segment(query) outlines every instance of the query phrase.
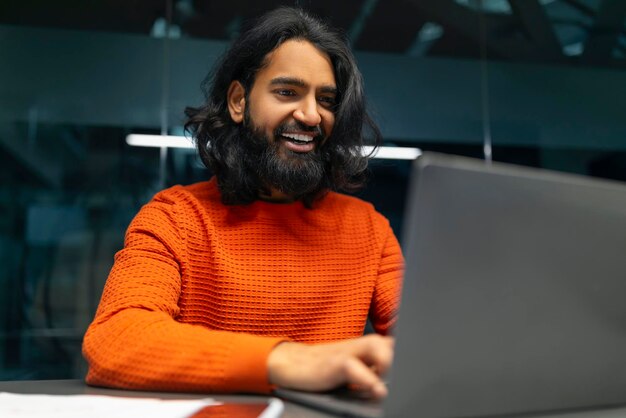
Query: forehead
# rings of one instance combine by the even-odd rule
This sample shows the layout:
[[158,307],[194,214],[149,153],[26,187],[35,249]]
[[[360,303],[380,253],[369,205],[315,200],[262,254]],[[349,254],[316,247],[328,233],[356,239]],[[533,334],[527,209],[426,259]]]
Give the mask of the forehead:
[[292,77],[300,79],[313,87],[330,86],[335,87],[335,79],[334,72],[330,58],[326,53],[320,50],[308,41],[300,40],[288,40],[283,43],[268,55],[266,59],[268,63],[257,73],[256,81],[268,82],[275,78],[282,77]]

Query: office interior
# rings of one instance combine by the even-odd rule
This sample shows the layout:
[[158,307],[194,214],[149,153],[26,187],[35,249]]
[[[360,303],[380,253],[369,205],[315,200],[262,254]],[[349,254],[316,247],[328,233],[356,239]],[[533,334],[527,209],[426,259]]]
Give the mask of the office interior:
[[[0,2],[0,294],[0,380],[83,378],[86,367],[80,353],[82,336],[94,313],[115,253],[122,247],[125,229],[138,209],[163,187],[206,180],[210,175],[191,149],[129,146],[128,134],[183,135],[184,107],[202,103],[200,86],[210,68],[247,19],[282,4],[300,6],[323,17],[346,32],[364,77],[370,110],[381,127],[386,146],[443,152],[626,182],[626,0],[304,0],[298,1],[250,0],[118,0],[76,1],[12,0]],[[387,216],[400,239],[406,192],[412,160],[372,159],[368,185],[358,194]]]

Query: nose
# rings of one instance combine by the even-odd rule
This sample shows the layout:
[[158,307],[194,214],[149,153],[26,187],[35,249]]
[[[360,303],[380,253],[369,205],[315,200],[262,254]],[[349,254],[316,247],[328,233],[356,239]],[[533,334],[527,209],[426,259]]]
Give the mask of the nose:
[[318,110],[318,105],[316,97],[311,98],[307,97],[299,102],[298,108],[294,111],[293,115],[295,119],[309,126],[316,126],[320,124],[322,119],[320,114]]

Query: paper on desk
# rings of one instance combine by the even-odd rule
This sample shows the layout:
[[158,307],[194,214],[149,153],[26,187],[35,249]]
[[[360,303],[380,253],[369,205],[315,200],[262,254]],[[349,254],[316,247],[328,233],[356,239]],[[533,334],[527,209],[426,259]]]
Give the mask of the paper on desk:
[[0,392],[0,417],[31,418],[112,418],[137,418],[141,417],[162,418],[186,418],[191,416],[203,407],[220,404],[209,398],[190,400],[166,400],[147,398],[129,398],[95,395],[45,395],[19,394]]

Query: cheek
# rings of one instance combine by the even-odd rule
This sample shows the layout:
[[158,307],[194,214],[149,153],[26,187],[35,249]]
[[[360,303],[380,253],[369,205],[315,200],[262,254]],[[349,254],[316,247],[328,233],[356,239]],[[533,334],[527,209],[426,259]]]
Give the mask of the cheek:
[[251,108],[250,117],[251,121],[254,126],[258,129],[266,134],[272,134],[277,125],[276,119],[272,113],[273,112],[261,111],[257,111],[257,107]]
[[322,123],[326,136],[330,136],[332,132],[335,123],[335,119],[334,115],[330,115],[332,116],[325,117]]

